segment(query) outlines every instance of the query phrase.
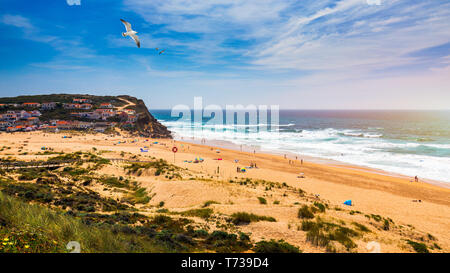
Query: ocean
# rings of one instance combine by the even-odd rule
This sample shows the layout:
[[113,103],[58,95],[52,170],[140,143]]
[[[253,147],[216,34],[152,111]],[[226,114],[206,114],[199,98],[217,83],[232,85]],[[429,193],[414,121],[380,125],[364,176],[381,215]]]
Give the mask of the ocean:
[[214,126],[208,124],[208,119],[203,119],[202,123],[194,123],[189,120],[171,117],[171,110],[152,110],[151,113],[174,133],[175,138],[187,140],[195,134],[196,139],[204,138],[209,141],[220,141],[248,147],[255,147],[260,151],[280,154],[287,153],[291,155],[307,156],[367,167],[412,177],[450,183],[450,111],[377,111],[293,110],[279,110],[279,126],[272,126],[271,130],[260,132],[257,125],[245,125],[245,121],[234,126],[222,124]]

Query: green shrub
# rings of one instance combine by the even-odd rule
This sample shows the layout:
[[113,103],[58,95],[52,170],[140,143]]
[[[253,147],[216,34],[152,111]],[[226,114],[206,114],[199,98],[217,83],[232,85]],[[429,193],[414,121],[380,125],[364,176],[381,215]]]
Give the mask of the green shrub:
[[311,210],[307,205],[303,205],[298,211],[298,218],[303,219],[310,219],[314,218],[314,214]]
[[256,243],[253,249],[256,253],[301,253],[300,249],[282,240],[277,241],[273,240],[269,240],[271,241],[261,241]]
[[207,201],[203,204],[202,208],[203,207],[204,208],[208,207],[213,204],[220,204],[219,202],[211,200]]
[[351,223],[356,226],[357,229],[363,232],[370,232],[370,230],[365,226],[356,222]]
[[[324,247],[328,247],[331,241],[336,241],[345,246],[347,250],[354,248],[357,245],[352,241],[351,237],[357,237],[359,233],[349,228],[341,226],[337,224],[326,222],[318,218],[315,222],[313,221],[303,220],[301,228],[303,231],[307,231],[307,241],[311,242],[314,245]],[[329,251],[333,249],[332,247],[326,249]]]
[[213,210],[209,208],[206,208],[202,209],[194,209],[182,212],[180,214],[184,216],[199,217],[205,219],[206,219],[210,218],[213,213]]
[[320,212],[323,212],[321,213],[325,212],[326,208],[326,205],[323,204],[318,202],[314,202],[314,206],[318,208]]
[[272,222],[276,222],[276,219],[272,217],[255,215],[256,214],[251,214],[244,212],[240,212],[232,214],[231,219],[232,217],[232,222],[236,225],[245,224],[249,224],[250,222],[267,221]]
[[386,219],[384,219],[383,226],[383,230],[387,231],[390,230],[390,224],[388,220]]
[[412,246],[414,250],[418,253],[429,253],[429,251],[426,245],[422,243],[415,242],[410,240],[407,240],[407,243],[411,246]]
[[263,205],[267,204],[267,200],[266,199],[262,197],[258,197],[259,203],[261,204],[265,204]]

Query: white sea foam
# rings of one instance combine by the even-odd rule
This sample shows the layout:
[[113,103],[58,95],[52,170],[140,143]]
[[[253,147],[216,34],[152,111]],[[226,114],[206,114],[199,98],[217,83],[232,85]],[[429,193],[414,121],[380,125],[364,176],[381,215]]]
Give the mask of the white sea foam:
[[[427,148],[442,149],[450,149],[450,144],[436,144],[418,143],[386,139],[379,133],[350,130],[339,130],[331,128],[317,130],[265,131],[259,132],[255,129],[244,131],[247,126],[219,125],[209,125],[193,124],[180,121],[162,121],[162,123],[175,133],[176,138],[190,138],[228,141],[238,145],[259,146],[263,151],[286,152],[334,160],[352,164],[374,168],[409,176],[417,175],[422,178],[446,182],[450,182],[450,157],[438,156],[432,156],[420,153],[414,154],[415,149]],[[408,149],[405,153],[393,152],[397,149]],[[285,124],[278,127],[291,127],[295,124]]]

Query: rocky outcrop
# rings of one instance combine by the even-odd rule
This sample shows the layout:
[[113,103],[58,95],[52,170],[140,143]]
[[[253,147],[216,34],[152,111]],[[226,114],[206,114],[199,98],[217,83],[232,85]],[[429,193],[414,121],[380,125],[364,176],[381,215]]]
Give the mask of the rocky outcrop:
[[145,104],[143,100],[134,97],[128,96],[119,96],[119,98],[122,98],[135,104],[135,106],[131,106],[126,108],[134,109],[138,115],[138,119],[136,123],[136,132],[140,135],[145,137],[154,138],[172,138],[171,132],[155,118],[151,114]]

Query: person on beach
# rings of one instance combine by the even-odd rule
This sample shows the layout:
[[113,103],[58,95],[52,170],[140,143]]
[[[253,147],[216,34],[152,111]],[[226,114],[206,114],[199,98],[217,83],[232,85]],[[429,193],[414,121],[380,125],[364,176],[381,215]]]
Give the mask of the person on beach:
[[301,159],[301,165],[303,165],[303,159]]
[[415,182],[419,182],[418,176],[415,176]]

